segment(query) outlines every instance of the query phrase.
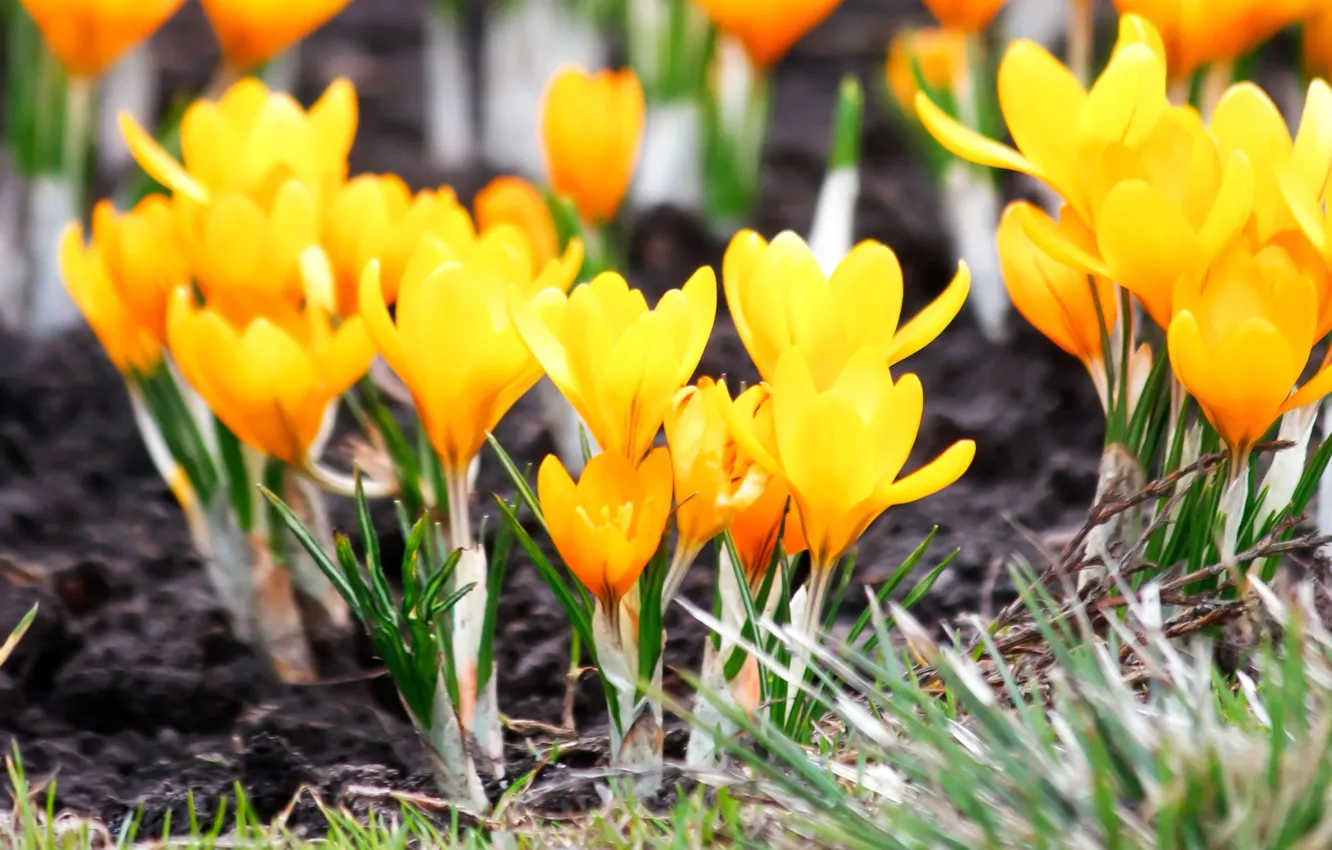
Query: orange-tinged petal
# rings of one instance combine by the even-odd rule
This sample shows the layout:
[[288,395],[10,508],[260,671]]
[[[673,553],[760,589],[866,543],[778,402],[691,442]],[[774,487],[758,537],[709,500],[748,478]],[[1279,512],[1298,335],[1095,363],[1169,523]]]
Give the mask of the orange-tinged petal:
[[519,177],[503,176],[495,179],[479,192],[474,203],[478,228],[485,230],[502,223],[513,225],[523,232],[531,248],[535,274],[556,258],[559,253],[559,241],[554,221],[543,196],[530,182]]
[[1114,189],[1107,198],[1100,213],[1097,229],[1101,253],[1114,280],[1138,297],[1149,314],[1160,327],[1168,327],[1171,314],[1171,300],[1176,282],[1181,275],[1196,269],[1198,258],[1195,234],[1179,207],[1163,191],[1142,181],[1127,181]]
[[964,32],[975,32],[985,29],[1005,4],[1007,0],[925,0],[925,4],[931,12],[946,28]]
[[785,56],[796,42],[826,18],[841,4],[842,0],[789,0],[779,5],[748,0],[700,0],[700,4],[719,30],[739,40],[744,46],[751,61],[757,68],[767,69]]
[[83,0],[22,0],[22,4],[37,25],[50,48],[68,72],[76,76],[99,77],[137,44],[150,36],[172,17],[183,4],[184,0],[155,0],[87,2]]
[[270,0],[202,0],[202,4],[229,64],[236,69],[248,71],[268,61],[320,27],[344,8],[350,0],[298,0],[286,3],[275,3]]

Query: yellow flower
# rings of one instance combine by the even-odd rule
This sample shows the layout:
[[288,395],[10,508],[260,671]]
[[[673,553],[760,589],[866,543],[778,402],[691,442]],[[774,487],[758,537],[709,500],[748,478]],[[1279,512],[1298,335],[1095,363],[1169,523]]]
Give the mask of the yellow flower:
[[106,263],[103,250],[95,241],[85,246],[82,227],[76,223],[68,225],[61,239],[59,259],[62,276],[72,299],[84,315],[113,363],[122,374],[149,373],[161,362],[161,342],[150,327],[144,325],[113,279]]
[[[368,266],[360,286],[359,309],[377,349],[411,391],[425,432],[448,474],[462,475],[500,419],[541,376],[541,368],[520,339],[509,314],[509,297],[527,304],[537,292],[559,292],[568,287],[581,262],[581,243],[574,242],[564,258],[553,261],[532,281],[530,263],[521,235],[512,230],[510,238],[491,239],[476,255],[460,260],[446,243],[424,239],[402,278],[394,318],[390,318],[376,262]],[[552,308],[544,301],[535,308],[542,313]]]
[[120,115],[120,128],[132,154],[145,171],[164,186],[199,203],[207,203],[215,193],[231,190],[259,196],[272,192],[274,186],[291,177],[307,183],[314,192],[346,178],[347,161],[357,126],[356,91],[346,79],[336,79],[307,113],[286,93],[272,92],[258,79],[246,78],[233,85],[218,102],[199,99],[185,111],[180,130],[182,162],[178,162],[126,113]]
[[150,36],[172,17],[183,4],[184,0],[52,0],[22,0],[23,5],[40,29],[49,47],[65,68],[74,76],[98,77],[136,45]]
[[796,42],[830,15],[841,4],[842,0],[788,0],[782,3],[774,3],[769,0],[700,0],[700,4],[710,17],[717,29],[741,42],[755,67],[765,70],[782,59]]
[[898,362],[915,353],[937,337],[960,310],[969,291],[970,275],[964,262],[946,291],[912,320],[899,328],[903,291],[902,271],[892,250],[878,242],[864,241],[848,254],[829,277],[824,274],[804,239],[789,231],[780,234],[769,244],[756,232],[744,230],[734,237],[724,257],[723,283],[730,312],[741,339],[763,378],[772,379],[779,358],[788,347],[799,347],[819,389],[826,389],[857,350],[867,347],[879,352],[887,366]]
[[908,116],[915,116],[915,96],[920,89],[913,60],[925,84],[931,90],[951,92],[960,78],[967,73],[967,57],[966,34],[958,30],[940,27],[899,29],[890,43],[886,65],[886,78],[888,86],[899,108]]
[[349,0],[287,0],[283,3],[272,0],[202,0],[202,5],[216,34],[227,63],[236,70],[249,71],[266,62],[306,37],[336,15],[348,4]]
[[1253,172],[1254,194],[1253,214],[1245,231],[1257,244],[1266,244],[1281,234],[1300,229],[1282,189],[1283,183],[1296,193],[1316,199],[1322,196],[1332,162],[1332,90],[1324,80],[1317,79],[1310,84],[1298,132],[1293,141],[1284,117],[1266,93],[1252,83],[1242,83],[1231,87],[1220,99],[1208,124],[1223,158],[1238,152],[1246,156]]
[[556,386],[582,417],[599,446],[636,462],[646,454],[672,404],[676,391],[690,379],[702,356],[716,316],[716,280],[711,268],[700,268],[682,288],[668,291],[651,311],[640,291],[632,289],[617,273],[606,273],[566,294],[561,289],[542,291],[531,304],[518,297],[510,300],[518,333]]
[[148,195],[130,213],[118,214],[109,200],[99,202],[93,211],[92,224],[93,238],[99,248],[111,279],[136,321],[162,343],[166,337],[166,306],[169,295],[176,287],[189,280],[191,275],[180,243],[171,204],[161,195]]
[[602,451],[588,462],[576,485],[556,455],[547,455],[538,472],[538,496],[551,540],[572,573],[600,601],[605,611],[614,617],[620,600],[632,587],[659,548],[671,509],[672,481],[671,460],[667,449],[658,447],[637,466],[620,454]]
[[1121,20],[1119,41],[1106,68],[1088,93],[1067,68],[1037,43],[1019,40],[1009,47],[1000,64],[998,79],[998,102],[1017,150],[986,138],[947,115],[921,92],[916,95],[917,116],[938,142],[959,157],[983,165],[1022,172],[1042,180],[1064,198],[1085,221],[1095,224],[1092,201],[1098,189],[1102,196],[1108,187],[1099,172],[1109,151],[1111,165],[1125,157],[1118,151],[1136,148],[1167,111],[1165,61],[1158,34],[1143,19],[1129,15]]
[[1167,53],[1171,78],[1187,78],[1203,64],[1234,61],[1288,26],[1306,18],[1317,8],[1320,0],[1113,0],[1120,13],[1142,15],[1160,31]]
[[734,517],[728,529],[741,565],[754,592],[760,588],[775,554],[779,533],[786,556],[791,556],[805,551],[808,547],[803,534],[798,511],[793,508],[789,510],[790,492],[784,480],[771,475],[763,491],[753,503]]
[[1176,313],[1168,332],[1169,354],[1174,373],[1230,448],[1237,462],[1231,469],[1242,468],[1248,452],[1281,414],[1319,399],[1332,390],[1332,370],[1325,366],[1292,394],[1316,341],[1317,297],[1314,284],[1279,247],[1270,246],[1253,253],[1241,239],[1229,248],[1203,277],[1182,277],[1175,298]]
[[665,420],[665,433],[673,462],[678,505],[676,517],[681,549],[694,553],[727,528],[736,515],[748,508],[763,491],[770,476],[740,452],[726,425],[718,405],[732,403],[724,389],[709,378],[702,377],[696,386],[683,387],[677,394]]
[[306,295],[299,265],[302,252],[318,243],[318,213],[314,199],[302,183],[291,179],[281,184],[266,208],[242,193],[226,192],[205,206],[184,197],[176,197],[176,211],[182,240],[196,281],[209,307],[225,316],[232,323],[242,327],[257,316],[299,306]]
[[986,28],[1004,5],[1007,0],[924,0],[925,4],[944,27],[966,33],[975,32]]
[[174,293],[168,314],[168,342],[184,376],[223,423],[251,448],[301,467],[326,426],[331,405],[367,371],[375,353],[361,318],[348,319],[334,331],[324,311],[314,310],[280,323],[264,316],[236,327],[214,310],[196,305],[192,293],[184,286]]
[[1092,275],[1054,260],[1032,242],[1025,228],[1027,217],[1045,215],[1044,211],[1026,202],[1014,202],[1004,211],[997,233],[999,257],[1004,281],[1014,306],[1029,322],[1063,350],[1083,362],[1095,382],[1104,405],[1107,399],[1106,374],[1102,341],[1113,330],[1117,316],[1117,301],[1113,283],[1104,277]]
[[919,378],[909,373],[894,381],[879,349],[868,347],[858,350],[830,385],[820,390],[802,350],[792,346],[781,356],[771,383],[771,435],[763,434],[762,394],[750,395],[748,403],[722,407],[736,441],[769,472],[785,480],[797,507],[815,571],[824,572],[852,547],[874,519],[892,505],[917,501],[953,483],[967,470],[975,454],[972,440],[960,440],[913,474],[897,479],[914,446],[922,417],[923,393]]
[[644,94],[637,75],[631,70],[615,71],[604,70],[593,74],[575,66],[555,72],[544,95],[542,130],[549,181],[555,192],[572,198],[584,220],[593,225],[599,225],[613,218],[631,182],[639,153],[645,118]]
[[531,246],[535,268],[542,268],[559,253],[559,240],[554,220],[543,196],[530,182],[519,177],[501,176],[493,180],[478,193],[474,202],[476,221],[479,228],[485,230],[502,223],[513,225],[523,232]]
[[396,285],[408,257],[421,237],[426,216],[404,181],[395,175],[360,175],[347,182],[321,211],[321,243],[333,269],[338,315],[347,316],[356,314],[360,279],[370,260],[380,260],[382,278],[393,282],[392,289],[396,294]]

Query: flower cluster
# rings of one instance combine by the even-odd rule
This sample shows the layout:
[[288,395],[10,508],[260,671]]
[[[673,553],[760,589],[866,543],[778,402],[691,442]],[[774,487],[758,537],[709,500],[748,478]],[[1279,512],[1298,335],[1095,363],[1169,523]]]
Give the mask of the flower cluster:
[[[1126,15],[1113,56],[1090,90],[1084,89],[1058,61],[1033,43],[1016,43],[1005,56],[999,72],[1000,103],[1018,149],[1001,146],[960,126],[922,96],[917,97],[918,114],[940,142],[962,157],[1031,174],[1049,185],[1063,200],[1057,222],[1036,206],[1022,201],[1009,207],[998,235],[1008,288],[1018,309],[1053,340],[1088,365],[1109,407],[1108,374],[1126,374],[1129,386],[1141,386],[1152,357],[1105,350],[1117,318],[1114,286],[1122,287],[1165,334],[1172,371],[1234,454],[1236,471],[1281,414],[1322,398],[1332,387],[1332,372],[1321,369],[1293,394],[1315,342],[1328,333],[1329,280],[1321,206],[1332,153],[1332,93],[1321,79],[1311,84],[1299,132],[1293,140],[1275,104],[1253,84],[1236,84],[1222,95],[1208,124],[1192,107],[1172,104],[1166,95],[1168,53],[1158,31],[1144,18]],[[1130,339],[1135,333],[1130,308],[1117,316]]]

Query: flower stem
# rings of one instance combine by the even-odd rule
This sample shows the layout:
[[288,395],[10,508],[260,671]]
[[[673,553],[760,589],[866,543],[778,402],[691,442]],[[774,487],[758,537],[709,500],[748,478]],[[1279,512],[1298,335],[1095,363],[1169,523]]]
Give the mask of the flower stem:
[[1094,32],[1095,10],[1093,0],[1072,0],[1067,17],[1067,34],[1068,66],[1083,86],[1089,86],[1092,76],[1092,53],[1094,41]]

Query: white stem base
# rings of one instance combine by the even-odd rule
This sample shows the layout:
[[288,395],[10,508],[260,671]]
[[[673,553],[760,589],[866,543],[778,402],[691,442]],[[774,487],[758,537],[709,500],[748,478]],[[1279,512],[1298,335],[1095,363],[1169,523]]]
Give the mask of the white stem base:
[[968,164],[955,162],[946,170],[943,197],[944,216],[952,235],[955,250],[969,265],[972,279],[970,303],[982,332],[989,341],[999,343],[1008,338],[1008,315],[1011,309],[1011,302],[1003,283],[998,257],[996,237],[1001,200],[995,187],[985,174]]
[[26,298],[25,283],[28,265],[22,238],[22,230],[26,205],[26,183],[7,156],[0,152],[0,327],[14,329],[19,328],[26,313]]
[[484,42],[483,77],[484,90],[483,149],[491,164],[505,171],[528,176],[545,173],[540,124],[544,92],[552,74],[564,64],[573,63],[594,71],[605,65],[608,47],[597,28],[564,0],[527,0],[508,9],[496,12],[488,24]]
[[670,103],[653,103],[648,106],[642,150],[632,190],[632,201],[639,210],[668,205],[689,211],[701,210],[704,197],[703,172],[703,117],[700,103],[679,101]]
[[840,168],[829,172],[826,176],[818,197],[808,243],[810,248],[825,274],[830,276],[853,247],[855,212],[860,190],[860,176],[857,168]]
[[426,155],[431,164],[450,171],[463,169],[471,164],[475,155],[476,129],[474,125],[472,104],[473,90],[465,35],[460,22],[438,8],[437,3],[425,3],[425,133]]
[[1006,42],[1022,39],[1034,41],[1051,50],[1066,30],[1070,3],[1066,0],[1009,0],[1001,18],[1003,36]]
[[469,757],[456,711],[450,700],[448,690],[442,676],[438,679],[434,699],[432,725],[430,729],[425,729],[417,721],[417,730],[427,744],[426,748],[437,787],[447,799],[466,810],[479,815],[487,810],[488,802],[473,760]]
[[118,117],[121,112],[128,112],[143,126],[152,127],[158,94],[158,66],[151,42],[144,42],[112,67],[99,88],[99,100],[96,127],[97,153],[102,169],[110,174],[119,175],[132,165],[133,160],[119,127]]
[[1291,441],[1296,445],[1275,453],[1259,491],[1267,490],[1258,518],[1259,525],[1288,506],[1303,475],[1307,462],[1308,447],[1322,402],[1315,402],[1300,408],[1290,411],[1282,416],[1277,437],[1278,441]]
[[266,85],[273,91],[294,94],[298,87],[301,65],[301,46],[299,42],[271,60],[264,69],[263,76]]
[[69,222],[78,218],[77,189],[61,176],[38,176],[29,183],[27,229],[28,285],[26,327],[35,338],[46,338],[77,325],[81,320],[81,314],[64,286],[58,263],[60,237]]
[[[1102,565],[1084,568],[1078,575],[1078,590],[1106,575],[1107,569],[1117,575],[1122,569],[1121,560],[1136,541],[1141,529],[1144,512],[1142,505],[1124,511],[1092,529],[1087,535],[1086,554],[1090,557],[1099,559]],[[1100,461],[1097,487],[1093,502],[1094,507],[1128,498],[1145,487],[1145,475],[1139,463],[1127,449],[1120,445],[1111,445],[1104,451]]]

